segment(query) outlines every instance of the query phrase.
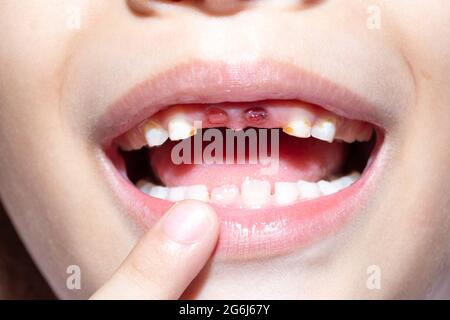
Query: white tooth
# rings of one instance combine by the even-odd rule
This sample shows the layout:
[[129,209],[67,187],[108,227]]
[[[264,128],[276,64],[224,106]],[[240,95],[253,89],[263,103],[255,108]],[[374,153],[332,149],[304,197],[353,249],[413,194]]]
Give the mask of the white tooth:
[[209,195],[208,190],[206,185],[192,185],[194,186],[189,186],[186,188],[185,199],[189,199],[203,201],[205,202],[209,201]]
[[360,134],[360,135],[357,139],[358,141],[363,142],[370,141],[371,137],[372,138],[373,133],[373,129],[374,128],[370,127],[366,129]]
[[167,189],[169,189],[168,200],[174,202],[181,201],[185,199],[186,189],[188,188],[184,187],[171,187]]
[[169,190],[168,188],[160,186],[155,186],[150,189],[149,194],[151,196],[159,199],[163,199],[164,200],[168,198]]
[[279,205],[288,205],[293,203],[297,201],[299,197],[299,191],[297,185],[297,183],[285,182],[276,182],[274,186],[274,198],[275,202]]
[[324,119],[320,119],[315,122],[315,123],[312,128],[311,133],[312,136],[320,140],[326,141],[329,142],[333,142],[336,132],[336,125],[334,121],[332,120]]
[[283,127],[283,132],[287,133],[287,134],[301,138],[309,138],[311,135],[311,129],[312,129],[310,120],[304,119],[302,120],[295,120],[291,121],[286,125],[288,126]]
[[230,205],[237,202],[237,201],[239,197],[239,188],[235,185],[229,184],[231,185],[225,185],[218,187],[214,188],[211,193],[211,201],[226,205]]
[[335,181],[338,181],[342,187],[342,189],[346,188],[353,184],[355,181],[359,179],[360,175],[358,172],[355,172],[351,174],[340,178],[337,180]]
[[320,191],[317,184],[316,183],[304,181],[301,180],[297,182],[297,186],[299,191],[299,199],[312,199],[316,198],[320,196]]
[[148,195],[149,195],[151,189],[154,185],[151,183],[145,180],[139,180],[136,185],[139,190],[144,193]]
[[330,195],[339,191],[338,187],[337,185],[330,182],[328,181],[322,180],[317,183],[317,184],[322,195]]
[[163,144],[168,138],[169,136],[168,132],[157,124],[152,122],[152,123],[147,124],[145,127],[145,136],[147,143],[150,147],[159,146]]
[[247,207],[254,208],[258,208],[263,206],[267,204],[270,200],[271,186],[268,181],[258,180],[252,180],[246,179],[241,186],[241,195],[243,202]]
[[170,140],[174,141],[181,140],[188,138],[196,134],[196,130],[192,123],[191,123],[182,117],[176,117],[172,119],[171,119],[168,124],[169,136]]

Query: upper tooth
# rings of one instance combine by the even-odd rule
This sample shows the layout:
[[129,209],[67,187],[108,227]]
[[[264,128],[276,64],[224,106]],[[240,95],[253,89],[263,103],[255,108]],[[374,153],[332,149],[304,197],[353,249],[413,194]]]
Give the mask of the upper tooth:
[[211,199],[215,202],[226,205],[229,205],[234,203],[238,200],[239,194],[239,188],[235,185],[222,185],[224,186],[217,187],[212,190],[211,195]]
[[335,134],[336,134],[336,125],[334,121],[333,120],[323,119],[318,119],[313,126],[311,131],[311,135],[317,139],[329,142],[333,142]]
[[286,205],[291,204],[298,200],[299,195],[299,191],[297,185],[297,183],[283,182],[276,182],[274,186],[274,198],[275,202],[279,205]]
[[247,206],[251,208],[256,208],[261,207],[267,204],[270,200],[271,186],[268,181],[258,180],[252,180],[246,179],[241,186],[241,194],[243,203]]
[[169,133],[169,137],[172,141],[181,140],[188,138],[196,134],[196,129],[192,123],[181,117],[175,117],[169,121],[168,126]]
[[373,133],[373,129],[372,127],[368,127],[361,133],[357,140],[362,142],[367,141],[369,141],[372,137]]
[[297,182],[297,184],[299,192],[299,198],[302,199],[312,199],[316,198],[320,196],[320,191],[317,184],[316,183],[304,181],[301,180]]
[[174,202],[181,201],[185,199],[186,189],[188,188],[184,187],[171,187],[167,189],[169,189],[168,200]]
[[290,135],[302,138],[309,138],[311,135],[311,123],[308,119],[305,119],[301,120],[294,120],[290,122],[289,122],[287,126],[283,127],[283,132],[284,132]]
[[209,195],[208,190],[206,185],[194,185],[186,188],[185,196],[185,200],[186,199],[198,200],[206,202],[209,200]]
[[168,131],[163,128],[157,124],[153,122],[151,122],[145,126],[145,137],[147,142],[150,147],[162,145],[168,138],[169,136]]
[[317,184],[320,190],[323,195],[330,195],[340,190],[337,184],[328,181],[322,180],[317,183]]

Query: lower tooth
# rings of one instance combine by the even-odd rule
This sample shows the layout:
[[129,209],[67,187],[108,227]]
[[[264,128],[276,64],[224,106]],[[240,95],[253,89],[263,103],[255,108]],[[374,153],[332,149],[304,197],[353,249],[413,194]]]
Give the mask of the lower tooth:
[[148,195],[150,191],[153,186],[153,184],[149,182],[144,180],[139,180],[136,185],[139,190],[144,193]]
[[323,180],[322,180],[317,183],[317,184],[321,193],[324,195],[330,195],[339,191],[339,189],[337,185],[331,182]]
[[186,189],[188,188],[184,187],[170,187],[169,189],[168,200],[174,202],[176,202],[181,201],[185,199]]
[[276,182],[274,186],[274,199],[277,205],[288,205],[293,203],[297,201],[299,196],[299,191],[297,187],[297,183],[283,182]]
[[212,190],[211,195],[211,200],[214,202],[225,205],[229,205],[233,204],[237,202],[239,197],[239,188],[235,185],[222,185],[224,186],[217,187]]
[[160,199],[165,200],[168,198],[169,192],[168,188],[160,186],[155,186],[150,189],[149,195],[156,198]]
[[189,199],[202,201],[206,202],[209,201],[209,195],[208,190],[206,185],[194,185],[186,188],[185,199]]
[[317,184],[312,182],[302,181],[301,180],[297,182],[297,186],[299,191],[299,199],[303,200],[312,199],[316,198],[320,196],[320,191]]
[[358,172],[355,172],[351,174],[340,178],[337,180],[335,181],[338,181],[342,187],[342,189],[345,188],[349,187],[351,185],[357,180],[359,179],[360,175]]
[[[206,202],[210,201],[216,203],[226,205],[230,205],[238,203],[240,199],[239,188],[235,185],[225,185],[214,188],[211,192],[211,199],[206,185],[196,185],[185,187],[170,187],[156,186],[149,182],[141,179],[136,185],[140,191],[156,198],[175,202],[187,199],[198,200]],[[273,199],[276,204],[281,206],[293,204],[298,200],[305,200],[318,198],[322,195],[330,195],[350,186],[360,177],[360,173],[354,171],[353,173],[331,181],[322,180],[316,183],[299,180],[297,183],[285,182],[276,182],[274,185],[274,192]],[[246,179],[241,186],[241,200],[246,207],[253,208],[260,208],[266,206],[271,200],[271,184],[267,181]]]
[[242,183],[241,188],[241,194],[242,200],[245,206],[252,208],[259,208],[266,205],[270,201],[271,187],[270,183],[268,181],[258,180],[251,180],[247,179]]

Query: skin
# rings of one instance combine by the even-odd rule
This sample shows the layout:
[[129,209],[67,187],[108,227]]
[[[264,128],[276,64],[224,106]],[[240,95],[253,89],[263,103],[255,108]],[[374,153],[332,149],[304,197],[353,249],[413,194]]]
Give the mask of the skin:
[[[450,176],[450,129],[450,58],[450,2],[445,0],[343,1],[228,1],[226,7],[218,1],[206,1],[167,3],[162,1],[56,0],[4,0],[0,4],[0,85],[0,195],[3,204],[28,250],[57,296],[61,298],[119,298],[178,298],[183,293],[185,298],[450,298],[448,283]],[[145,234],[127,218],[101,174],[96,153],[98,142],[89,138],[97,115],[138,81],[178,62],[198,58],[250,59],[257,56],[296,60],[359,93],[364,93],[376,102],[388,97],[393,103],[384,107],[391,120],[386,135],[390,157],[374,193],[357,215],[338,235],[282,256],[253,261],[209,260],[217,237],[217,221],[210,207],[192,202],[212,226],[194,244],[180,244],[164,233],[164,219]],[[363,51],[349,60],[359,67],[356,72],[367,73],[366,81],[356,81],[353,73],[334,72],[336,66],[319,65],[316,61],[339,61],[340,56]],[[66,268],[76,264],[82,269],[82,286],[79,291],[66,288]],[[368,266],[377,265],[381,273],[381,288],[373,291],[367,288]],[[379,29],[367,28],[368,10],[372,4],[380,10],[381,24]],[[81,29],[72,28],[70,8],[80,8]],[[322,50],[321,41],[331,46],[341,50]],[[351,34],[355,41],[346,41],[344,34]],[[294,41],[300,34],[304,42]]]

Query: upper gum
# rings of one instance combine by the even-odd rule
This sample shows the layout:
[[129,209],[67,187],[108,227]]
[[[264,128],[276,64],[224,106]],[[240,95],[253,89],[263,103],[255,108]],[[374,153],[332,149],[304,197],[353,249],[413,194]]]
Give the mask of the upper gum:
[[[346,119],[317,106],[298,101],[262,101],[260,102],[232,103],[227,103],[208,105],[197,104],[189,105],[174,105],[160,111],[133,129],[129,131],[119,139],[119,145],[128,144],[130,145],[128,149],[137,149],[147,144],[144,137],[146,129],[150,126],[158,126],[166,130],[170,121],[176,117],[181,117],[192,124],[196,121],[201,121],[201,128],[209,128],[222,126],[234,129],[241,129],[247,127],[274,128],[288,128],[290,121],[298,120],[303,121],[308,125],[312,126],[319,120],[329,120],[335,123],[336,127],[336,139],[344,139],[350,125],[360,129],[370,125],[361,121]],[[269,114],[268,120],[260,123],[249,123],[242,114],[248,109],[257,107],[264,108]],[[207,115],[207,111],[213,108],[222,111],[227,115],[228,122],[223,124],[208,121]]]

